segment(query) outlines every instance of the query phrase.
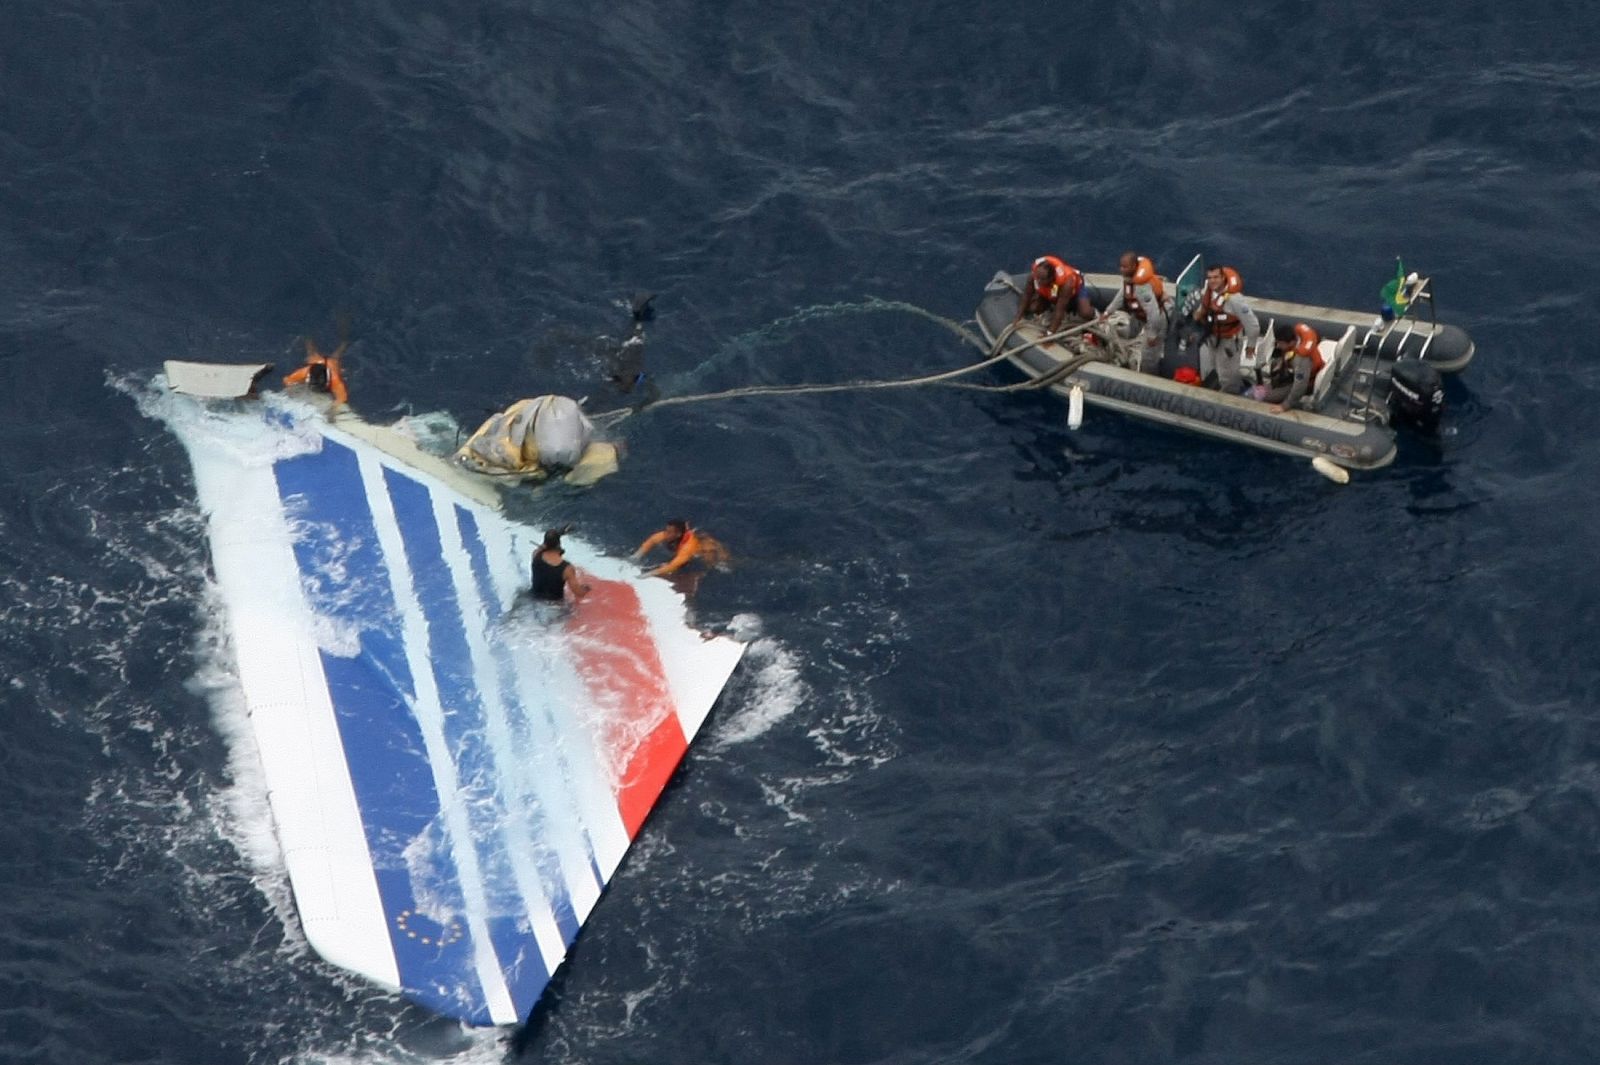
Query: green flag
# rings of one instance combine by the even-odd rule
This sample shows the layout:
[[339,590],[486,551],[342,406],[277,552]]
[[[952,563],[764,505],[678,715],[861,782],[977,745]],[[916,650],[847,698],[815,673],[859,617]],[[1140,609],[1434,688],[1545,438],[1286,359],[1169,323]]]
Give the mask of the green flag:
[[1380,293],[1385,317],[1393,316],[1403,316],[1407,306],[1405,291],[1405,272],[1402,261],[1397,256],[1395,277],[1384,286]]

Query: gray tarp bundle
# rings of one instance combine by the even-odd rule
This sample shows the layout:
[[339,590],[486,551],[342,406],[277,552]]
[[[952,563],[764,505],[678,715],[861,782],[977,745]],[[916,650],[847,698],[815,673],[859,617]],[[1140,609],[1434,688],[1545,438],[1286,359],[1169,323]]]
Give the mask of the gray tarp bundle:
[[594,429],[576,401],[565,396],[543,395],[519,401],[485,421],[456,453],[456,459],[467,467],[486,473],[518,473],[533,474],[577,466],[592,442]]

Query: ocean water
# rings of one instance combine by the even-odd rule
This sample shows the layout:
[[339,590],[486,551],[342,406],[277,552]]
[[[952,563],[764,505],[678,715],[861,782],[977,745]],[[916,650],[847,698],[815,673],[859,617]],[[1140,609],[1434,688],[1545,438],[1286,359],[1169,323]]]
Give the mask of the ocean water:
[[[24,1063],[759,1062],[1587,1062],[1600,1026],[1600,685],[1590,629],[1598,608],[1593,243],[1600,228],[1600,11],[1577,2],[1307,5],[1274,1],[1220,13],[1169,2],[1056,9],[652,3],[608,10],[513,2],[223,5],[18,0],[0,34],[0,672],[0,1061]],[[587,492],[550,491],[515,505],[622,553],[669,516],[686,515],[732,547],[737,564],[700,585],[696,615],[753,641],[744,666],[526,1029],[466,1033],[323,965],[300,937],[238,702],[184,454],[148,407],[163,358],[297,362],[296,337],[349,335],[352,406],[374,421],[436,413],[466,428],[509,399],[551,391],[620,405],[596,350],[624,333],[632,294],[657,293],[646,368],[662,396],[769,383],[919,375],[974,356],[944,324],[968,318],[988,277],[1047,251],[1101,271],[1131,246],[1173,273],[1195,252],[1235,265],[1258,294],[1371,309],[1396,257],[1435,278],[1441,313],[1478,342],[1439,441],[1406,439],[1397,464],[1335,488],[1297,462],[1091,413],[1074,433],[1058,400],[931,390],[738,400],[644,411],[616,427],[630,451],[621,472]]]

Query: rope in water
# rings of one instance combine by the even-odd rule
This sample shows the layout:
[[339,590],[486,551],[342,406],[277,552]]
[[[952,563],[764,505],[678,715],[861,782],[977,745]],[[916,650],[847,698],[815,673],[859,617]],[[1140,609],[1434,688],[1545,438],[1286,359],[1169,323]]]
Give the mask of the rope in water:
[[977,391],[1005,393],[1035,390],[1056,384],[1086,363],[1106,359],[1107,355],[1093,349],[1066,361],[1037,378],[1011,385],[991,386],[960,382],[956,379],[981,370],[1033,347],[1066,339],[1087,332],[1094,333],[1095,322],[1087,322],[1058,332],[1041,335],[1009,351],[1004,347],[1016,328],[1016,322],[1009,325],[997,336],[993,346],[985,345],[961,325],[910,304],[895,304],[879,301],[882,306],[913,311],[940,323],[986,352],[986,357],[978,362],[947,371],[908,378],[848,381],[835,383],[749,386],[710,393],[662,398],[635,408],[626,408],[592,416],[592,421],[603,425],[615,423],[638,411],[685,404],[759,396],[787,396],[937,386],[954,387]]
[[842,302],[814,305],[734,338],[723,346],[723,350],[749,346],[757,342],[769,343],[793,330],[797,326],[811,322],[852,315],[892,311],[909,313],[926,319],[954,333],[980,349],[986,349],[985,345],[959,322],[912,303],[871,297],[859,302]]

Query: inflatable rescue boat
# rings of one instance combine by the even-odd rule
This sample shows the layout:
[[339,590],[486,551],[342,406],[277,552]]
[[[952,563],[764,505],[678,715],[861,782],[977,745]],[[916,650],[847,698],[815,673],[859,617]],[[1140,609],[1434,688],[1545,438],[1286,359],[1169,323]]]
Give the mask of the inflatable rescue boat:
[[[1156,371],[1141,372],[1134,350],[1139,341],[1117,342],[1120,311],[1108,322],[1111,341],[1098,348],[1081,348],[1078,339],[1049,340],[1043,322],[1029,319],[1011,328],[1028,275],[999,272],[986,286],[975,317],[984,340],[1020,371],[1068,400],[1080,417],[1082,405],[1100,407],[1217,438],[1316,461],[1320,468],[1375,469],[1395,459],[1398,426],[1409,421],[1424,429],[1435,427],[1444,401],[1440,375],[1462,371],[1475,353],[1471,340],[1460,328],[1435,321],[1430,281],[1413,275],[1404,281],[1407,314],[1389,321],[1353,311],[1247,296],[1261,326],[1261,338],[1250,358],[1270,359],[1275,325],[1305,322],[1318,331],[1324,365],[1299,408],[1273,414],[1268,403],[1179,381],[1185,368],[1198,380],[1198,346],[1179,324],[1169,329]],[[1205,266],[1197,256],[1166,290],[1174,294],[1172,318],[1181,318],[1203,282]],[[1085,273],[1086,291],[1096,311],[1103,311],[1122,286],[1121,275]]]

